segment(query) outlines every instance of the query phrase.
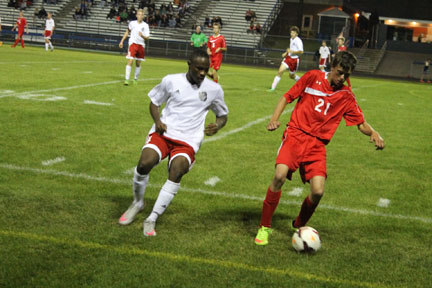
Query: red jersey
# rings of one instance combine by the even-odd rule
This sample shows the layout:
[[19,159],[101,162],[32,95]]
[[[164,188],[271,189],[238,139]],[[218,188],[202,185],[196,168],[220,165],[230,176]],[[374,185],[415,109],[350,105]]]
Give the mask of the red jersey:
[[347,51],[347,47],[345,46],[338,46],[338,51],[337,49],[338,52],[343,51]]
[[358,125],[365,121],[362,111],[356,101],[354,94],[344,85],[341,89],[334,91],[327,79],[328,72],[322,72],[318,70],[312,70],[303,75],[289,91],[284,94],[287,102],[290,103],[299,98],[291,116],[288,126],[297,128],[308,134],[323,140],[326,144],[330,141],[338,126],[343,116],[347,126]]
[[18,18],[16,22],[17,28],[18,26],[18,31],[19,33],[23,33],[26,25],[27,23],[26,18],[22,17],[23,18]]
[[217,36],[213,36],[215,35],[210,36],[208,41],[207,46],[210,50],[212,54],[211,56],[215,56],[217,54],[222,53],[222,51],[220,51],[217,53],[215,52],[217,48],[226,48],[226,43],[225,38],[221,35],[220,34]]

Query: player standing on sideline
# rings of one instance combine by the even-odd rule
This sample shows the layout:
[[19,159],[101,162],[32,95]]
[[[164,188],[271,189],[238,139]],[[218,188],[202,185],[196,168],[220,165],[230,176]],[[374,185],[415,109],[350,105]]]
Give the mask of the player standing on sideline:
[[326,44],[326,42],[324,39],[322,42],[322,45],[319,50],[320,57],[319,68],[322,72],[325,72],[325,68],[331,56],[330,51]]
[[[343,36],[339,36],[337,39],[337,52],[346,51],[347,51],[347,47],[345,45],[345,38]],[[349,88],[351,88],[351,85],[349,77],[346,81],[348,85]],[[335,54],[333,54],[332,56],[334,59],[335,55]]]
[[359,131],[370,137],[370,141],[375,143],[376,149],[383,149],[385,144],[379,133],[372,128],[365,120],[362,112],[356,101],[354,94],[344,83],[346,79],[354,69],[357,62],[356,57],[350,52],[345,51],[337,53],[335,58],[332,62],[330,72],[323,72],[316,70],[309,71],[279,100],[272,117],[266,129],[270,131],[276,130],[280,125],[278,120],[287,104],[299,98],[283,136],[283,140],[278,152],[274,177],[269,187],[263,204],[260,228],[255,239],[257,245],[268,245],[268,236],[272,233],[271,222],[274,212],[279,202],[282,187],[287,178],[291,181],[292,175],[299,167],[302,181],[310,183],[310,193],[304,200],[298,215],[292,223],[293,229],[305,226],[319,203],[324,191],[324,186],[327,175],[326,170],[326,151],[325,147],[330,141],[343,117],[348,126],[357,125]]
[[48,12],[47,16],[45,29],[44,33],[45,45],[46,52],[50,47],[51,51],[52,53],[54,49],[54,48],[51,41],[50,40],[53,34],[55,28],[55,24],[53,19],[52,18],[52,14]]
[[[0,18],[0,37],[1,35],[2,30],[1,23],[1,16]],[[4,45],[3,44],[2,40],[1,42],[0,40],[0,46]]]
[[[193,52],[188,62],[189,69],[187,73],[166,75],[160,83],[151,90],[148,95],[150,99],[150,112],[154,122],[142,151],[140,159],[134,173],[133,186],[134,201],[125,213],[120,217],[119,224],[124,225],[130,224],[144,207],[144,194],[149,178],[149,172],[161,161],[169,155],[168,172],[168,179],[163,186],[154,205],[152,212],[143,224],[143,230],[144,236],[156,236],[155,225],[157,219],[166,209],[178,191],[182,177],[191,169],[204,137],[204,132],[208,136],[216,134],[227,122],[228,109],[224,101],[224,93],[220,85],[206,78],[209,68],[209,57],[205,51],[199,50]],[[210,109],[216,114],[216,121],[205,126],[206,115]],[[164,102],[166,105],[161,115],[160,110]]]
[[18,26],[18,32],[16,40],[14,43],[14,44],[10,47],[15,48],[19,41],[21,41],[21,44],[22,48],[25,48],[23,37],[24,31],[24,27],[27,35],[29,33],[28,30],[28,26],[26,18],[24,18],[23,13],[23,11],[19,11],[19,16],[17,20],[12,29],[13,32]]
[[290,28],[290,46],[282,56],[284,59],[281,64],[278,73],[275,77],[271,87],[270,92],[273,92],[276,88],[284,72],[289,68],[290,78],[297,81],[301,78],[295,74],[297,70],[300,62],[299,55],[303,54],[303,44],[302,40],[298,37],[299,33],[299,28],[295,26]]
[[147,23],[143,21],[144,17],[144,13],[142,9],[138,9],[136,15],[138,20],[131,21],[121,40],[119,44],[119,48],[123,48],[123,43],[130,33],[128,53],[126,57],[129,60],[126,66],[125,79],[124,85],[129,85],[129,81],[130,75],[132,68],[133,60],[135,59],[136,66],[135,67],[134,84],[136,84],[140,73],[140,63],[145,60],[145,41],[143,40],[148,40],[150,36],[150,32],[149,27]]
[[424,83],[424,79],[426,76],[427,80],[427,83],[431,83],[429,73],[429,68],[431,61],[431,59],[427,59],[424,64],[423,72],[420,80],[421,83]]
[[219,78],[217,73],[220,68],[222,61],[223,56],[222,52],[227,51],[226,42],[224,36],[220,35],[220,23],[213,23],[213,29],[214,35],[210,36],[207,45],[207,52],[210,57],[210,68],[212,68],[211,74],[207,75],[212,78],[214,82],[218,83]]

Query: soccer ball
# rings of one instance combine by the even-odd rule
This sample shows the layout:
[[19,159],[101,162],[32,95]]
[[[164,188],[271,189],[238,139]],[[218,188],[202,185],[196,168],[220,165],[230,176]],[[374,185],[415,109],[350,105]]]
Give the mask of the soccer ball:
[[299,252],[315,252],[319,250],[321,246],[321,240],[318,231],[311,227],[305,226],[300,228],[293,234],[292,239],[292,245],[295,250]]

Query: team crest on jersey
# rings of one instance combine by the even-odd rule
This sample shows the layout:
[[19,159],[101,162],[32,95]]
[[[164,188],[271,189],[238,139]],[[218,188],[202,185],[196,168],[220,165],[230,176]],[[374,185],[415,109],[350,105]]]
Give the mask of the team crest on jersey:
[[207,93],[204,91],[200,91],[199,93],[199,97],[201,101],[206,101],[207,99]]

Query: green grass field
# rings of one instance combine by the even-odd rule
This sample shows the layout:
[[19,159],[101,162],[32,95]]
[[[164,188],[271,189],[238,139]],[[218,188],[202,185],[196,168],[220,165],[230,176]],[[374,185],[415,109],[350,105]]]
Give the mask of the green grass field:
[[[302,184],[298,173],[284,186],[282,199],[273,220],[274,232],[267,247],[257,247],[253,240],[258,228],[263,198],[273,175],[274,160],[283,131],[267,132],[265,127],[278,99],[294,82],[284,75],[276,93],[267,93],[276,70],[223,64],[220,75],[230,113],[227,126],[215,136],[207,138],[196,158],[196,166],[182,179],[182,188],[164,215],[159,218],[157,226],[158,236],[150,239],[142,236],[142,222],[150,212],[160,188],[167,178],[166,161],[152,171],[146,195],[146,208],[136,222],[121,228],[116,221],[132,201],[131,170],[136,164],[152,121],[148,111],[148,91],[167,74],[187,71],[186,61],[150,58],[143,64],[139,85],[126,87],[122,85],[126,61],[124,56],[56,49],[53,54],[36,47],[14,48],[4,45],[0,52],[0,287],[430,287],[432,260],[432,172],[431,149],[432,85],[352,76],[354,91],[368,121],[386,140],[387,148],[377,152],[368,138],[343,121],[328,147],[326,193],[309,224],[319,231],[322,239],[322,249],[314,255],[297,254],[291,246],[289,224],[296,215],[309,187]],[[215,175],[221,180],[213,187],[203,183]],[[388,207],[377,206],[381,198],[390,200]],[[45,161],[56,159],[65,160],[49,165]],[[280,119],[285,123],[290,119],[288,112]],[[215,120],[210,111],[207,122]],[[94,101],[105,105],[85,104]]]

